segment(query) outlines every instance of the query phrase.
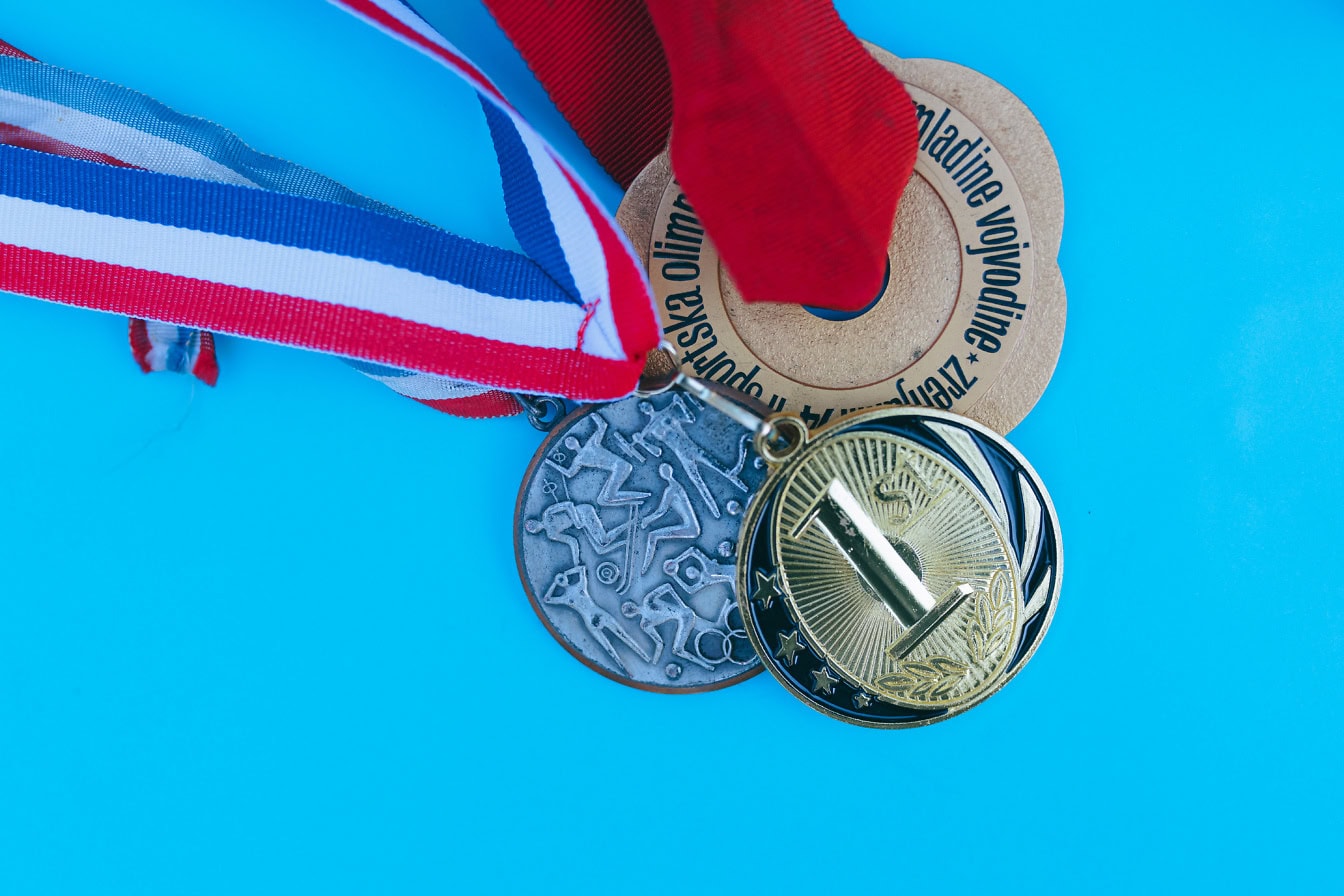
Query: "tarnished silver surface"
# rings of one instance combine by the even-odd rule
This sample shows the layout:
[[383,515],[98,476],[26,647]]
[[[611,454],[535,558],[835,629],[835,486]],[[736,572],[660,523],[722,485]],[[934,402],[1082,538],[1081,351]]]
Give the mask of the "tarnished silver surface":
[[520,574],[531,601],[548,628],[571,653],[602,674],[632,686],[660,691],[693,691],[724,687],[761,670],[737,607],[735,562],[740,525],[748,498],[765,478],[765,466],[752,449],[752,433],[687,392],[677,389],[656,396],[631,398],[574,412],[552,430],[531,464],[517,503],[515,539]]

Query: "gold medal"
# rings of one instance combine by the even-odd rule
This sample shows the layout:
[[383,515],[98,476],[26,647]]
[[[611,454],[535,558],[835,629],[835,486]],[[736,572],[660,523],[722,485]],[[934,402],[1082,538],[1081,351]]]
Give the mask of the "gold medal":
[[774,414],[761,418],[757,408],[683,374],[672,382],[674,402],[678,392],[747,429],[757,457],[769,471],[747,502],[736,547],[735,592],[744,633],[765,667],[800,699],[832,717],[875,728],[924,725],[954,715],[986,699],[1017,673],[1037,648],[1055,611],[1062,573],[1062,545],[1053,505],[1035,472],[1003,438],[979,423],[944,412],[891,407],[853,414],[813,432],[797,416]]
[[1058,595],[1062,558],[1058,524],[1047,493],[1030,467],[1003,439],[979,424],[949,414],[908,409],[882,409],[849,416],[787,451],[762,453],[775,467],[747,510],[738,561],[739,593],[751,596],[746,630],[767,668],[802,700],[833,717],[873,727],[903,727],[931,723],[971,707],[999,689],[1031,656],[1048,626]]

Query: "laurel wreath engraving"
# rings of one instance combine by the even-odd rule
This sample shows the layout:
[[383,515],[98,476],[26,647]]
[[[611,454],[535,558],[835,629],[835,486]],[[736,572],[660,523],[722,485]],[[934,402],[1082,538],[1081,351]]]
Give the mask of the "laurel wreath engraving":
[[968,625],[966,635],[972,658],[978,664],[986,663],[994,658],[1007,647],[1012,634],[1013,612],[1013,596],[1008,576],[1004,570],[996,570],[991,577],[986,591],[977,595],[971,619]]
[[967,663],[942,655],[932,655],[900,664],[895,672],[877,680],[874,684],[889,696],[908,701],[935,702],[953,697],[967,682],[973,668],[994,661],[1009,645],[1013,628],[1013,596],[1010,578],[1005,570],[998,570],[991,576],[987,589],[977,594],[965,634],[972,663]]
[[898,671],[878,679],[875,684],[890,695],[901,699],[927,701],[942,700],[952,695],[960,685],[970,670],[969,666],[948,657],[934,655],[918,661],[912,661],[901,664]]

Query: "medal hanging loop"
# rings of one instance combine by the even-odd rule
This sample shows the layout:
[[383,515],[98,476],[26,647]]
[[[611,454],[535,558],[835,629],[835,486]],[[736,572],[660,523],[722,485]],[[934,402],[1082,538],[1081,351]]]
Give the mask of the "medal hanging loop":
[[514,397],[521,406],[530,424],[536,429],[542,432],[549,432],[559,420],[565,416],[566,406],[564,400],[556,397],[524,394],[518,394]]
[[809,432],[806,424],[800,417],[790,414],[777,414],[770,417],[758,431],[755,436],[754,446],[758,454],[771,466],[777,466],[785,462],[806,446],[809,439]]
[[674,384],[703,402],[741,425],[759,437],[768,427],[768,418],[763,418],[752,411],[745,405],[708,387],[704,381],[698,378],[682,374],[676,380]]
[[640,385],[644,386],[652,380],[660,380],[637,391],[637,395],[648,398],[675,389],[684,391],[751,432],[754,450],[771,466],[778,466],[806,446],[809,438],[808,425],[799,417],[792,414],[773,413],[763,416],[737,397],[739,393],[715,390],[705,380],[678,371],[669,378],[659,376],[670,364],[675,370],[676,357],[674,347],[664,339],[656,352],[652,352]]
[[683,390],[758,436],[766,430],[769,417],[762,417],[733,395],[724,394],[709,387],[704,380],[684,373],[677,365],[677,352],[671,342],[665,339],[661,341],[657,349],[649,355],[637,395],[646,398],[662,394],[676,388]]
[[804,447],[809,439],[808,427],[801,418],[793,414],[773,413],[763,417],[754,412],[751,408],[731,395],[716,391],[704,380],[681,373],[673,384],[750,431],[756,453],[772,467],[782,464]]

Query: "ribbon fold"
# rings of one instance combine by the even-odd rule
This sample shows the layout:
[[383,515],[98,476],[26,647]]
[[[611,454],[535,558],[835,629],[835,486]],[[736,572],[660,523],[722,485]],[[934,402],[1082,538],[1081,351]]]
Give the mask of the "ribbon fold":
[[[401,0],[330,0],[441,63],[477,91],[498,157],[507,213],[522,255],[462,239],[354,192],[314,172],[252,150],[223,128],[179,114],[134,92],[45,64],[0,41],[0,290],[133,316],[129,341],[142,368],[191,371],[210,383],[218,373],[210,330],[338,354],[399,393],[455,414],[490,416],[519,410],[508,390],[600,401],[628,395],[660,334],[646,280],[618,227],[558,155],[523,119],[486,77]],[[624,185],[671,138],[676,173],[745,297],[853,310],[870,303],[884,276],[886,247],[897,202],[913,165],[918,126],[904,86],[872,60],[826,0],[648,0],[647,6],[622,0],[486,1],[597,159]]]
[[620,230],[563,162],[477,69],[402,3],[337,2],[412,44],[464,79],[478,93],[500,164],[509,219],[525,255],[462,239],[353,192],[314,172],[253,151],[224,129],[175,112],[131,91],[16,55],[0,59],[0,214],[0,289],[200,330],[212,330],[328,352],[364,362],[359,369],[406,395],[455,413],[477,416],[516,412],[518,403],[498,390],[562,395],[579,400],[609,400],[629,393],[659,335],[646,280]]
[[523,0],[485,0],[488,7],[594,156],[623,187],[671,140],[672,168],[744,298],[856,311],[871,303],[885,279],[889,242],[898,202],[915,163],[919,130],[912,102],[901,81],[875,61],[840,19],[829,0],[551,0],[543,5]]

